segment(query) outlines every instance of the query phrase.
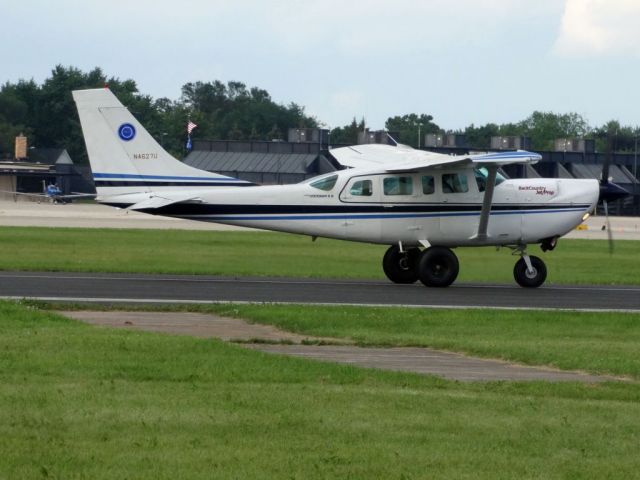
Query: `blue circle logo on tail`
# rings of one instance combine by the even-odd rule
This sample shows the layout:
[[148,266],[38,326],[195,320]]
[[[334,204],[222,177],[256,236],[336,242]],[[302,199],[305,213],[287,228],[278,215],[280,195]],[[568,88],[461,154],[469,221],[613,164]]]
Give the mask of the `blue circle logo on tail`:
[[132,124],[128,123],[123,123],[118,129],[118,134],[120,138],[124,141],[131,141],[135,137],[136,133],[136,129]]

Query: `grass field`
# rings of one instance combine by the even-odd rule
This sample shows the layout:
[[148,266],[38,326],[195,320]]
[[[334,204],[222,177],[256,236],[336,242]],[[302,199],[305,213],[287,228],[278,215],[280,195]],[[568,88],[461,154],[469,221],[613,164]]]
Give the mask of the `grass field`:
[[[270,324],[301,333],[352,339],[365,345],[423,345],[540,365],[627,376],[636,381],[589,385],[569,383],[457,383],[426,376],[369,370],[265,354],[219,341],[91,327],[43,310],[46,305],[0,302],[0,479],[65,478],[404,478],[549,478],[640,478],[640,402],[639,315],[577,313],[235,305],[164,307],[185,310],[205,310]],[[338,278],[383,278],[380,263],[385,247],[269,233],[18,228],[0,228],[0,269],[287,276]],[[609,257],[606,242],[566,240],[553,253],[539,254],[548,262],[550,283],[640,284],[637,266],[640,242],[617,242],[615,255]],[[511,282],[514,256],[488,249],[456,249],[461,265],[460,281]]]
[[[217,341],[92,327],[50,313],[12,303],[0,302],[0,478],[401,478],[576,478],[640,478],[640,385],[636,383],[578,384],[515,383],[463,384],[416,375],[376,371],[263,354]],[[636,352],[622,348],[620,357],[631,363]],[[428,326],[447,328],[446,316]],[[616,325],[613,333],[623,335],[625,328]],[[336,325],[344,318],[332,312]],[[405,331],[405,339],[420,334]],[[542,334],[528,341],[537,344]],[[558,334],[552,329],[546,337]]]
[[[322,239],[312,242],[309,237],[266,232],[227,232],[89,229],[19,227],[5,227],[0,230],[0,270],[94,271],[117,272],[191,274],[280,276],[330,278],[383,279],[381,259],[387,247]],[[561,240],[555,252],[542,253],[538,247],[531,247],[531,253],[541,256],[547,263],[549,271],[548,283],[583,284],[640,284],[640,269],[638,265],[640,242],[618,241],[614,256],[609,256],[606,242],[593,240]],[[461,264],[459,281],[513,283],[512,271],[516,258],[506,249],[487,248],[456,248]]]

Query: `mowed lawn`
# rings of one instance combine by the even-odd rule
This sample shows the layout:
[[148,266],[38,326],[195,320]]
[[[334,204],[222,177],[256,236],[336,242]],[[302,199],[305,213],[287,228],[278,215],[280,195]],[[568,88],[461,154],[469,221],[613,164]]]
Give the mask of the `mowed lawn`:
[[[549,478],[640,478],[640,386],[636,383],[577,384],[513,383],[464,384],[416,375],[376,371],[264,354],[217,341],[93,327],[24,305],[0,301],[0,478],[302,478]],[[621,356],[635,355],[623,350]]]
[[[370,279],[384,279],[380,261],[387,247],[383,246],[322,239],[312,242],[309,237],[288,234],[261,232],[219,232],[172,230],[133,230],[16,227],[2,227],[0,231],[0,270],[73,271],[189,274],[278,276],[299,277]],[[543,254],[537,246],[530,247],[530,252],[544,259],[549,268],[548,282],[563,284],[640,284],[640,242],[617,241],[614,255],[609,255],[606,241],[588,240],[561,240],[556,250]],[[460,275],[458,281],[513,283],[512,271],[517,257],[510,255],[510,249],[485,248],[456,248],[460,261]]]

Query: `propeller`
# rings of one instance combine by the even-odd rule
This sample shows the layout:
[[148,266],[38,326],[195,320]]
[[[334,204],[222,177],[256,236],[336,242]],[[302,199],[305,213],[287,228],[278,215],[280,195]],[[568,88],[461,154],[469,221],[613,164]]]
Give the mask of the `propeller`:
[[614,250],[613,234],[612,232],[608,209],[608,202],[615,201],[626,197],[631,194],[626,189],[609,180],[609,168],[611,161],[613,146],[613,137],[610,133],[607,138],[607,148],[600,181],[600,186],[599,203],[602,203],[604,209],[606,226],[602,226],[607,232],[609,248],[609,253],[612,254]]
[[609,216],[608,211],[608,205],[607,200],[602,200],[605,214],[606,227],[603,226],[603,228],[606,228],[607,233],[609,250],[610,255],[612,255],[614,250],[613,235],[611,229],[611,225]]

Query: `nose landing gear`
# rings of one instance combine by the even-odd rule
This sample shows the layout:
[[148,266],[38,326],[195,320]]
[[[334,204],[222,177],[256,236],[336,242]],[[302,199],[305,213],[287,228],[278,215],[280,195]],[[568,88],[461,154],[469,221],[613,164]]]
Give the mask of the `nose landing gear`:
[[541,286],[547,278],[547,269],[543,260],[535,256],[529,256],[526,252],[526,246],[522,246],[519,246],[514,249],[514,254],[518,254],[522,257],[515,264],[513,272],[514,278],[519,285],[526,288],[535,288]]

